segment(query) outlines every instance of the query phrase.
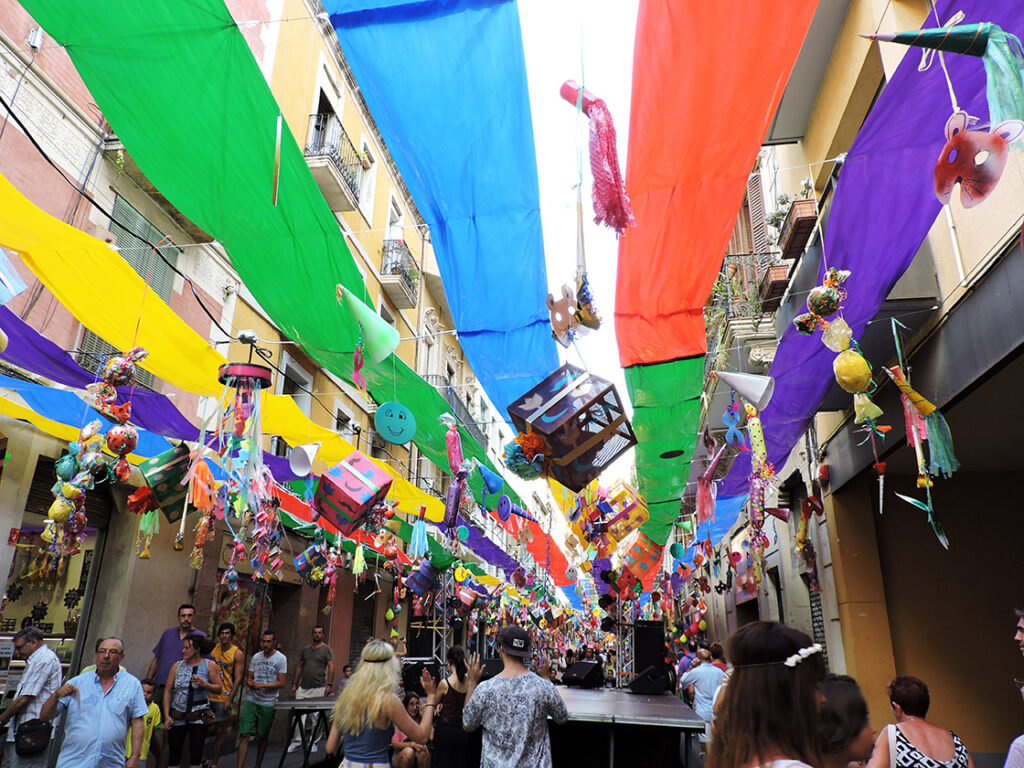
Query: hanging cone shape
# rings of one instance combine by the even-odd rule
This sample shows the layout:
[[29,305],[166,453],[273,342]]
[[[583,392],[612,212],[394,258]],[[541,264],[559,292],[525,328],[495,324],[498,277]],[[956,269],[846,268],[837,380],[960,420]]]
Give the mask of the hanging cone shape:
[[864,37],[884,42],[891,42],[909,46],[933,49],[951,53],[981,57],[985,54],[989,39],[997,26],[989,22],[937,28],[931,28],[894,34],[865,35]]
[[489,493],[497,493],[501,491],[504,485],[504,481],[502,477],[491,469],[478,462],[477,468]]
[[380,363],[390,355],[397,348],[400,338],[398,330],[390,325],[371,308],[359,299],[344,286],[337,285],[337,294],[339,302],[343,301],[362,330],[365,348],[371,359],[376,363]]
[[760,375],[736,372],[721,372],[715,371],[715,375],[738,393],[742,398],[755,407],[758,411],[762,411],[769,403],[772,397],[775,383],[772,377]]
[[292,472],[299,477],[305,477],[310,474],[313,460],[320,446],[320,441],[315,443],[299,445],[293,448],[289,456],[289,466]]

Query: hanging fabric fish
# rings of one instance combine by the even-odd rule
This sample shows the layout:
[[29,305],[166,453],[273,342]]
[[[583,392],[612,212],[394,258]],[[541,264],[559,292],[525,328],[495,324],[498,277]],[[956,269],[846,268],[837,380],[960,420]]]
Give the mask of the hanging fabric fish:
[[409,553],[410,557],[416,558],[424,556],[427,551],[427,535],[425,519],[426,511],[426,505],[421,505],[417,520],[414,524],[410,542]]

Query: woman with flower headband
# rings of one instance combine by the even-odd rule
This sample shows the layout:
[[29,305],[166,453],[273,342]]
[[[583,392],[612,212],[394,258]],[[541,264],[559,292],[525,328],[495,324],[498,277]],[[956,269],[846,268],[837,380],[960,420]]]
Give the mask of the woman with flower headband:
[[391,645],[384,640],[372,640],[362,650],[360,663],[339,696],[332,712],[332,725],[327,744],[327,753],[335,753],[344,738],[344,758],[340,768],[390,768],[389,751],[396,724],[407,736],[409,741],[426,744],[430,737],[436,702],[434,680],[425,668],[420,681],[427,695],[422,718],[419,723],[411,717],[398,696],[400,673],[400,663]]
[[821,697],[819,687],[827,673],[819,644],[814,644],[806,634],[779,623],[758,621],[745,625],[735,632],[728,642],[728,657],[733,663],[733,672],[722,694],[718,719],[715,724],[707,762],[707,768],[806,768],[822,765],[818,742],[818,707]]

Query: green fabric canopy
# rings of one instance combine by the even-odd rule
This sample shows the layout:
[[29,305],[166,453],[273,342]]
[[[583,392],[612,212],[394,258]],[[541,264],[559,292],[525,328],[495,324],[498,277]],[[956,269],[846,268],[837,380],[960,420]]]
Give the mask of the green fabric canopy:
[[673,525],[680,513],[680,502],[689,477],[701,411],[701,398],[704,370],[704,355],[697,357],[656,364],[630,366],[625,369],[627,387],[634,410],[632,425],[638,440],[636,451],[636,464],[641,492],[648,503],[650,518],[640,529],[656,542],[662,544],[668,540]]
[[[66,49],[104,115],[148,179],[182,213],[223,244],[242,280],[280,329],[326,369],[350,382],[357,329],[347,310],[335,301],[335,286],[340,282],[365,301],[368,295],[361,274],[291,132],[282,132],[278,205],[272,205],[276,128],[280,110],[242,33],[221,0],[108,0],[102,3],[68,3],[63,0],[23,0],[24,8]],[[362,371],[372,395],[380,402],[397,399],[412,410],[417,422],[416,446],[437,466],[448,467],[441,415],[451,410],[441,395],[394,355],[380,364],[367,364]],[[474,439],[462,429],[464,455],[494,467]],[[483,481],[473,472],[470,485],[478,494]],[[522,507],[522,502],[510,488],[506,492]]]

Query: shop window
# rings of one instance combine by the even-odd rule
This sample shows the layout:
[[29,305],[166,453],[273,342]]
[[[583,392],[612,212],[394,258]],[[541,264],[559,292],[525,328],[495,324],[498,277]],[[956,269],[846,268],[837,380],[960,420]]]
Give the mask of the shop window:
[[[5,598],[0,615],[0,640],[10,640],[15,632],[32,624],[43,631],[47,643],[60,659],[65,671],[76,668],[82,651],[77,646],[85,634],[94,591],[95,569],[100,558],[105,532],[113,510],[113,503],[108,484],[101,483],[87,493],[85,507],[87,526],[78,554],[63,555],[55,548],[47,522],[47,512],[53,500],[51,488],[56,479],[54,458],[39,457],[31,483],[21,525],[10,537],[15,552],[5,588]],[[6,690],[14,690],[24,666],[22,661],[13,661],[10,667]]]

